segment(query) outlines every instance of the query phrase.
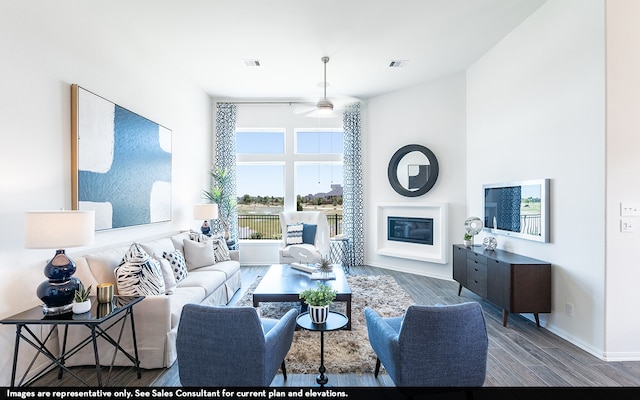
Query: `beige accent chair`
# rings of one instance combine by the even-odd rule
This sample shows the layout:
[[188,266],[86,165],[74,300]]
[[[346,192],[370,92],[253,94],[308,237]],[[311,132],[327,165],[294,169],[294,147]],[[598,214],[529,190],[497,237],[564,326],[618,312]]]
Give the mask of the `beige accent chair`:
[[[325,214],[318,211],[296,211],[292,212],[279,212],[282,231],[282,240],[279,251],[279,259],[281,264],[288,264],[296,262],[310,262],[296,257],[295,254],[305,253],[304,250],[308,250],[307,254],[319,255],[325,257],[329,257],[330,233],[328,222]],[[288,239],[288,226],[300,223],[315,226],[315,233],[313,240],[309,240],[310,236],[308,232],[303,233],[303,239],[308,243],[298,243],[292,244]],[[294,249],[293,255],[289,252],[292,248]],[[315,259],[310,261],[317,262]]]

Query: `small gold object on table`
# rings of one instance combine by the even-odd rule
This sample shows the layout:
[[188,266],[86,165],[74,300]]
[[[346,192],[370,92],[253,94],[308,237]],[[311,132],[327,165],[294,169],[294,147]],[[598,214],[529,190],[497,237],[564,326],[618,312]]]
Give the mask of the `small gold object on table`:
[[97,299],[99,303],[110,303],[113,301],[114,293],[114,287],[112,283],[103,283],[97,285]]

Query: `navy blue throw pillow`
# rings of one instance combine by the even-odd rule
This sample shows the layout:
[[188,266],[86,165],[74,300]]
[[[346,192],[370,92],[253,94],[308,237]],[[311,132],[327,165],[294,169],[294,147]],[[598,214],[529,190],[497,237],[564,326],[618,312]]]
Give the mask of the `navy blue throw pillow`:
[[308,244],[314,244],[315,240],[317,225],[313,224],[304,224],[303,226],[302,241],[303,243]]

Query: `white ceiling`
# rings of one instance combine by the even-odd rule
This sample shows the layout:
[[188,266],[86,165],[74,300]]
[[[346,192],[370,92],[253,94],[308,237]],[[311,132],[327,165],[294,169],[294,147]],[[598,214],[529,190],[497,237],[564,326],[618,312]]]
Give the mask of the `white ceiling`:
[[[327,67],[327,97],[351,96],[364,99],[463,71],[543,4],[546,0],[272,0],[116,0],[105,2],[93,2],[93,13],[109,12],[105,15],[118,15],[120,28],[149,55],[168,60],[212,97],[228,99],[318,98],[322,96],[323,66],[321,56],[331,57]],[[389,68],[391,60],[408,60],[407,67]],[[261,67],[246,67],[243,61],[249,59],[260,60]]]

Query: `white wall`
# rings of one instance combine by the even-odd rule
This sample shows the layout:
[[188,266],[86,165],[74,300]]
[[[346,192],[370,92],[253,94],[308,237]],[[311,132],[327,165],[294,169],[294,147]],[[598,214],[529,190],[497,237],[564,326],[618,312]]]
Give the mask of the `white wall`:
[[[597,356],[603,356],[605,341],[605,241],[605,191],[605,87],[604,0],[553,0],[546,3],[471,67],[467,75],[467,213],[482,216],[482,183],[551,177],[551,244],[497,236],[498,247],[552,263],[552,314],[541,314],[541,324]],[[573,304],[573,318],[566,315],[566,303]]]
[[[465,77],[463,73],[370,99],[365,112],[362,147],[364,156],[365,226],[365,264],[448,279],[452,277],[450,244],[462,242],[464,221],[466,217],[465,204],[465,170],[467,163],[465,159]],[[378,255],[376,233],[377,203],[406,203],[413,204],[418,203],[448,203],[448,264],[442,264]],[[416,197],[404,197],[394,191],[387,180],[387,170],[390,159],[398,149],[409,144],[420,144],[430,149],[438,160],[440,171],[434,187],[426,194]]]
[[[185,228],[197,228],[198,222],[192,220],[192,204],[200,200],[200,192],[208,183],[207,169],[211,162],[211,102],[208,96],[172,69],[168,59],[149,59],[143,49],[135,45],[117,25],[119,15],[109,15],[109,10],[86,9],[83,2],[41,2],[36,8],[29,2],[15,2],[3,1],[0,5],[0,113],[2,144],[0,148],[0,167],[2,174],[0,187],[0,318],[40,304],[35,293],[37,285],[44,280],[43,267],[54,251],[24,249],[23,215],[26,210],[71,208],[70,85],[74,83],[173,130],[173,171],[172,222],[97,233],[95,248]],[[0,386],[9,385],[16,327],[2,325],[0,333]],[[112,30],[113,41],[108,43],[92,41],[91,31]],[[86,249],[68,249],[72,254]],[[20,361],[29,361],[22,354]]]
[[640,202],[640,187],[638,176],[640,169],[640,113],[640,74],[640,25],[640,2],[633,0],[606,0],[607,58],[607,135],[606,146],[607,168],[606,226],[607,230],[606,267],[606,324],[605,339],[607,360],[640,359],[640,324],[631,311],[640,303],[640,292],[637,288],[640,281],[640,266],[635,255],[640,247],[640,217],[630,218],[636,226],[635,233],[620,233],[620,202]]

